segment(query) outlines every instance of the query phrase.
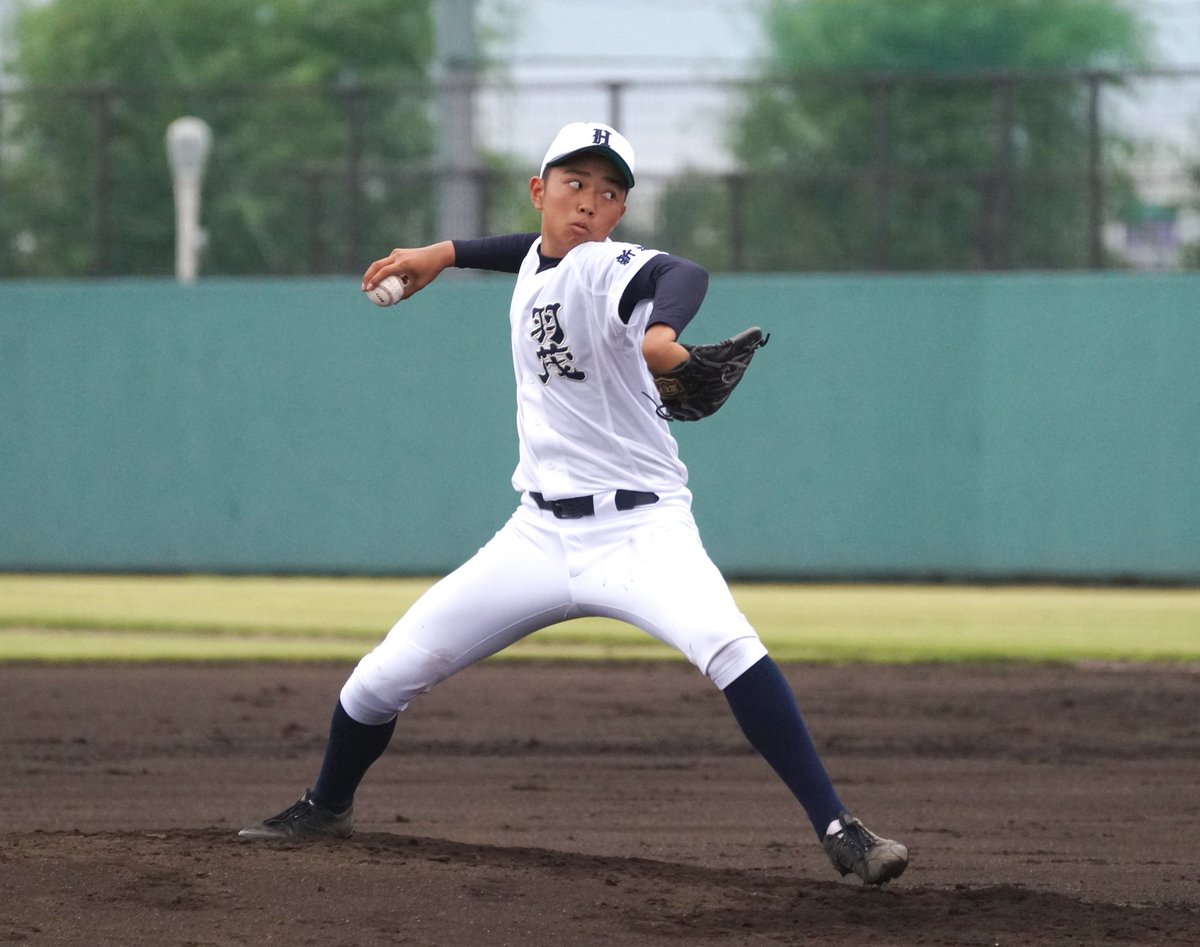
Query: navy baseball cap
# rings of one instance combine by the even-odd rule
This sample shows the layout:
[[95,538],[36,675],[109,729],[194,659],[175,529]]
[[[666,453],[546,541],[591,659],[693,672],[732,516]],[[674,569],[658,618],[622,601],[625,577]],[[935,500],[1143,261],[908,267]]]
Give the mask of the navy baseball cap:
[[624,180],[627,188],[634,187],[634,151],[627,139],[609,125],[597,122],[576,122],[564,126],[558,133],[547,151],[542,163],[540,176],[544,177],[548,168],[559,164],[573,155],[584,153],[596,153],[612,161]]

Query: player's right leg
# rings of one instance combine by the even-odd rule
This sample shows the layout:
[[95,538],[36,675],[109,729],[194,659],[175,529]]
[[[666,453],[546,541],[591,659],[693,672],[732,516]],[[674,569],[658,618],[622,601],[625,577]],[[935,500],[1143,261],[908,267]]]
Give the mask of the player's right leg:
[[342,689],[334,712],[322,765],[312,789],[281,813],[240,831],[241,838],[297,840],[346,837],[351,833],[353,797],[362,777],[388,746],[398,715],[412,699],[463,668],[497,652],[538,629],[573,616],[574,609],[569,600],[568,578],[557,535],[526,510],[518,510],[508,524],[468,562],[430,588],[393,627],[383,642],[361,660]]
[[351,717],[365,724],[380,724],[394,718],[411,700],[462,669],[496,653],[537,630],[578,614],[570,599],[569,577],[558,534],[525,508],[520,508],[498,534],[466,563],[431,587],[392,628],[384,640],[361,660],[341,691],[341,702]]

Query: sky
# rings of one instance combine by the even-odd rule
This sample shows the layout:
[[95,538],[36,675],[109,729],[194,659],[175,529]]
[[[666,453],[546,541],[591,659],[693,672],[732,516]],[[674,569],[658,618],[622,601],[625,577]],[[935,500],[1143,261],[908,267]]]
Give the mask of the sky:
[[[491,46],[495,55],[521,73],[544,71],[592,73],[622,69],[640,77],[698,66],[719,69],[746,63],[761,54],[764,44],[760,24],[766,0],[479,0],[480,18],[498,31]],[[1162,65],[1200,68],[1200,0],[1129,0],[1136,12],[1151,22]]]
[[[484,97],[479,109],[480,139],[498,151],[526,156],[533,162],[561,124],[574,119],[605,120],[610,114],[609,99],[584,82],[623,80],[668,83],[629,98],[621,129],[634,141],[641,167],[670,172],[687,165],[719,171],[731,164],[723,150],[724,117],[735,108],[736,100],[713,93],[706,81],[749,75],[766,50],[761,24],[764,0],[478,0],[480,25],[488,32],[487,47],[497,74],[515,85],[546,83],[526,94]],[[1158,64],[1169,67],[1200,68],[1200,0],[1130,0],[1137,12],[1150,22]],[[1166,125],[1185,135],[1200,118],[1200,92],[1181,104],[1178,83],[1149,84],[1137,101],[1113,107],[1149,128]],[[1185,88],[1200,90],[1200,79]]]
[[[722,130],[724,116],[733,110],[733,99],[717,90],[721,80],[748,75],[764,49],[759,0],[480,0],[479,13],[494,74],[510,81],[514,87],[535,86],[531,90],[485,97],[478,112],[480,139],[495,150],[536,161],[559,126],[571,120],[613,121],[635,143],[639,168],[670,173],[687,164],[713,171],[729,165]],[[596,80],[643,83],[624,99],[624,109],[615,117],[609,94],[596,90]],[[647,80],[663,84],[648,88]]]
[[1135,0],[1134,7],[1151,21],[1155,28],[1155,40],[1165,65],[1192,68],[1200,67],[1200,0]]
[[[711,170],[729,165],[723,148],[722,119],[733,107],[732,100],[717,91],[720,80],[746,76],[764,48],[757,0],[480,0],[479,14],[495,76],[506,78],[517,91],[484,97],[479,109],[479,136],[490,148],[536,161],[559,126],[571,120],[614,121],[612,98],[596,86],[596,80],[641,83],[623,101],[624,107],[614,123],[634,142],[640,169],[671,172],[688,163]],[[704,143],[697,153],[689,143]],[[646,87],[650,79],[662,85]]]
[[494,31],[488,50],[516,76],[624,74],[634,77],[690,76],[700,72],[717,76],[743,72],[746,63],[762,52],[761,0],[531,0],[479,0],[480,20]]

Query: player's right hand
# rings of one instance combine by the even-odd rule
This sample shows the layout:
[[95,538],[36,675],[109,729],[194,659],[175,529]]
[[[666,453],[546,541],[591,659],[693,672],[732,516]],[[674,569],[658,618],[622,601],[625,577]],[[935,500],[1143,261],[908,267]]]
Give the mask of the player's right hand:
[[396,248],[387,256],[372,263],[363,275],[362,291],[369,291],[387,276],[394,275],[407,280],[407,297],[419,291],[435,279],[441,271],[455,263],[455,251],[451,241],[444,241],[421,248]]

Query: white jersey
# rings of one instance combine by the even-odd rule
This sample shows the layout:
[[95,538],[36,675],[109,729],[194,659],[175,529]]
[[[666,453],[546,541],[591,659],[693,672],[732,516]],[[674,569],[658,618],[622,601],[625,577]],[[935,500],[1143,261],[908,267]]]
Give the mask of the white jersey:
[[538,492],[551,499],[590,495],[620,488],[668,494],[684,488],[688,475],[666,421],[657,415],[657,391],[640,349],[653,306],[649,300],[638,303],[626,324],[617,313],[622,294],[639,269],[660,252],[613,241],[584,243],[571,250],[558,265],[538,273],[540,239],[534,243],[520,267],[510,312],[513,357],[517,389],[517,419],[520,453],[512,483],[516,490]]
[[[619,302],[631,279],[658,252],[610,241],[585,243],[571,250],[558,265],[539,273],[538,243],[533,243],[520,268],[511,306],[512,347],[516,378],[520,459],[512,481],[518,491],[541,493],[546,501],[591,495],[595,504],[589,515],[565,516],[525,495],[506,524],[473,557],[426,592],[393,627],[384,642],[362,659],[340,694],[341,704],[354,721],[370,724],[387,723],[415,697],[460,670],[551,624],[579,617],[603,617],[633,624],[678,650],[723,690],[768,653],[704,549],[691,512],[686,471],[665,420],[656,415],[657,391],[641,350],[653,304],[639,302],[626,324],[620,320]],[[657,493],[659,500],[624,509],[615,504],[617,490]]]

